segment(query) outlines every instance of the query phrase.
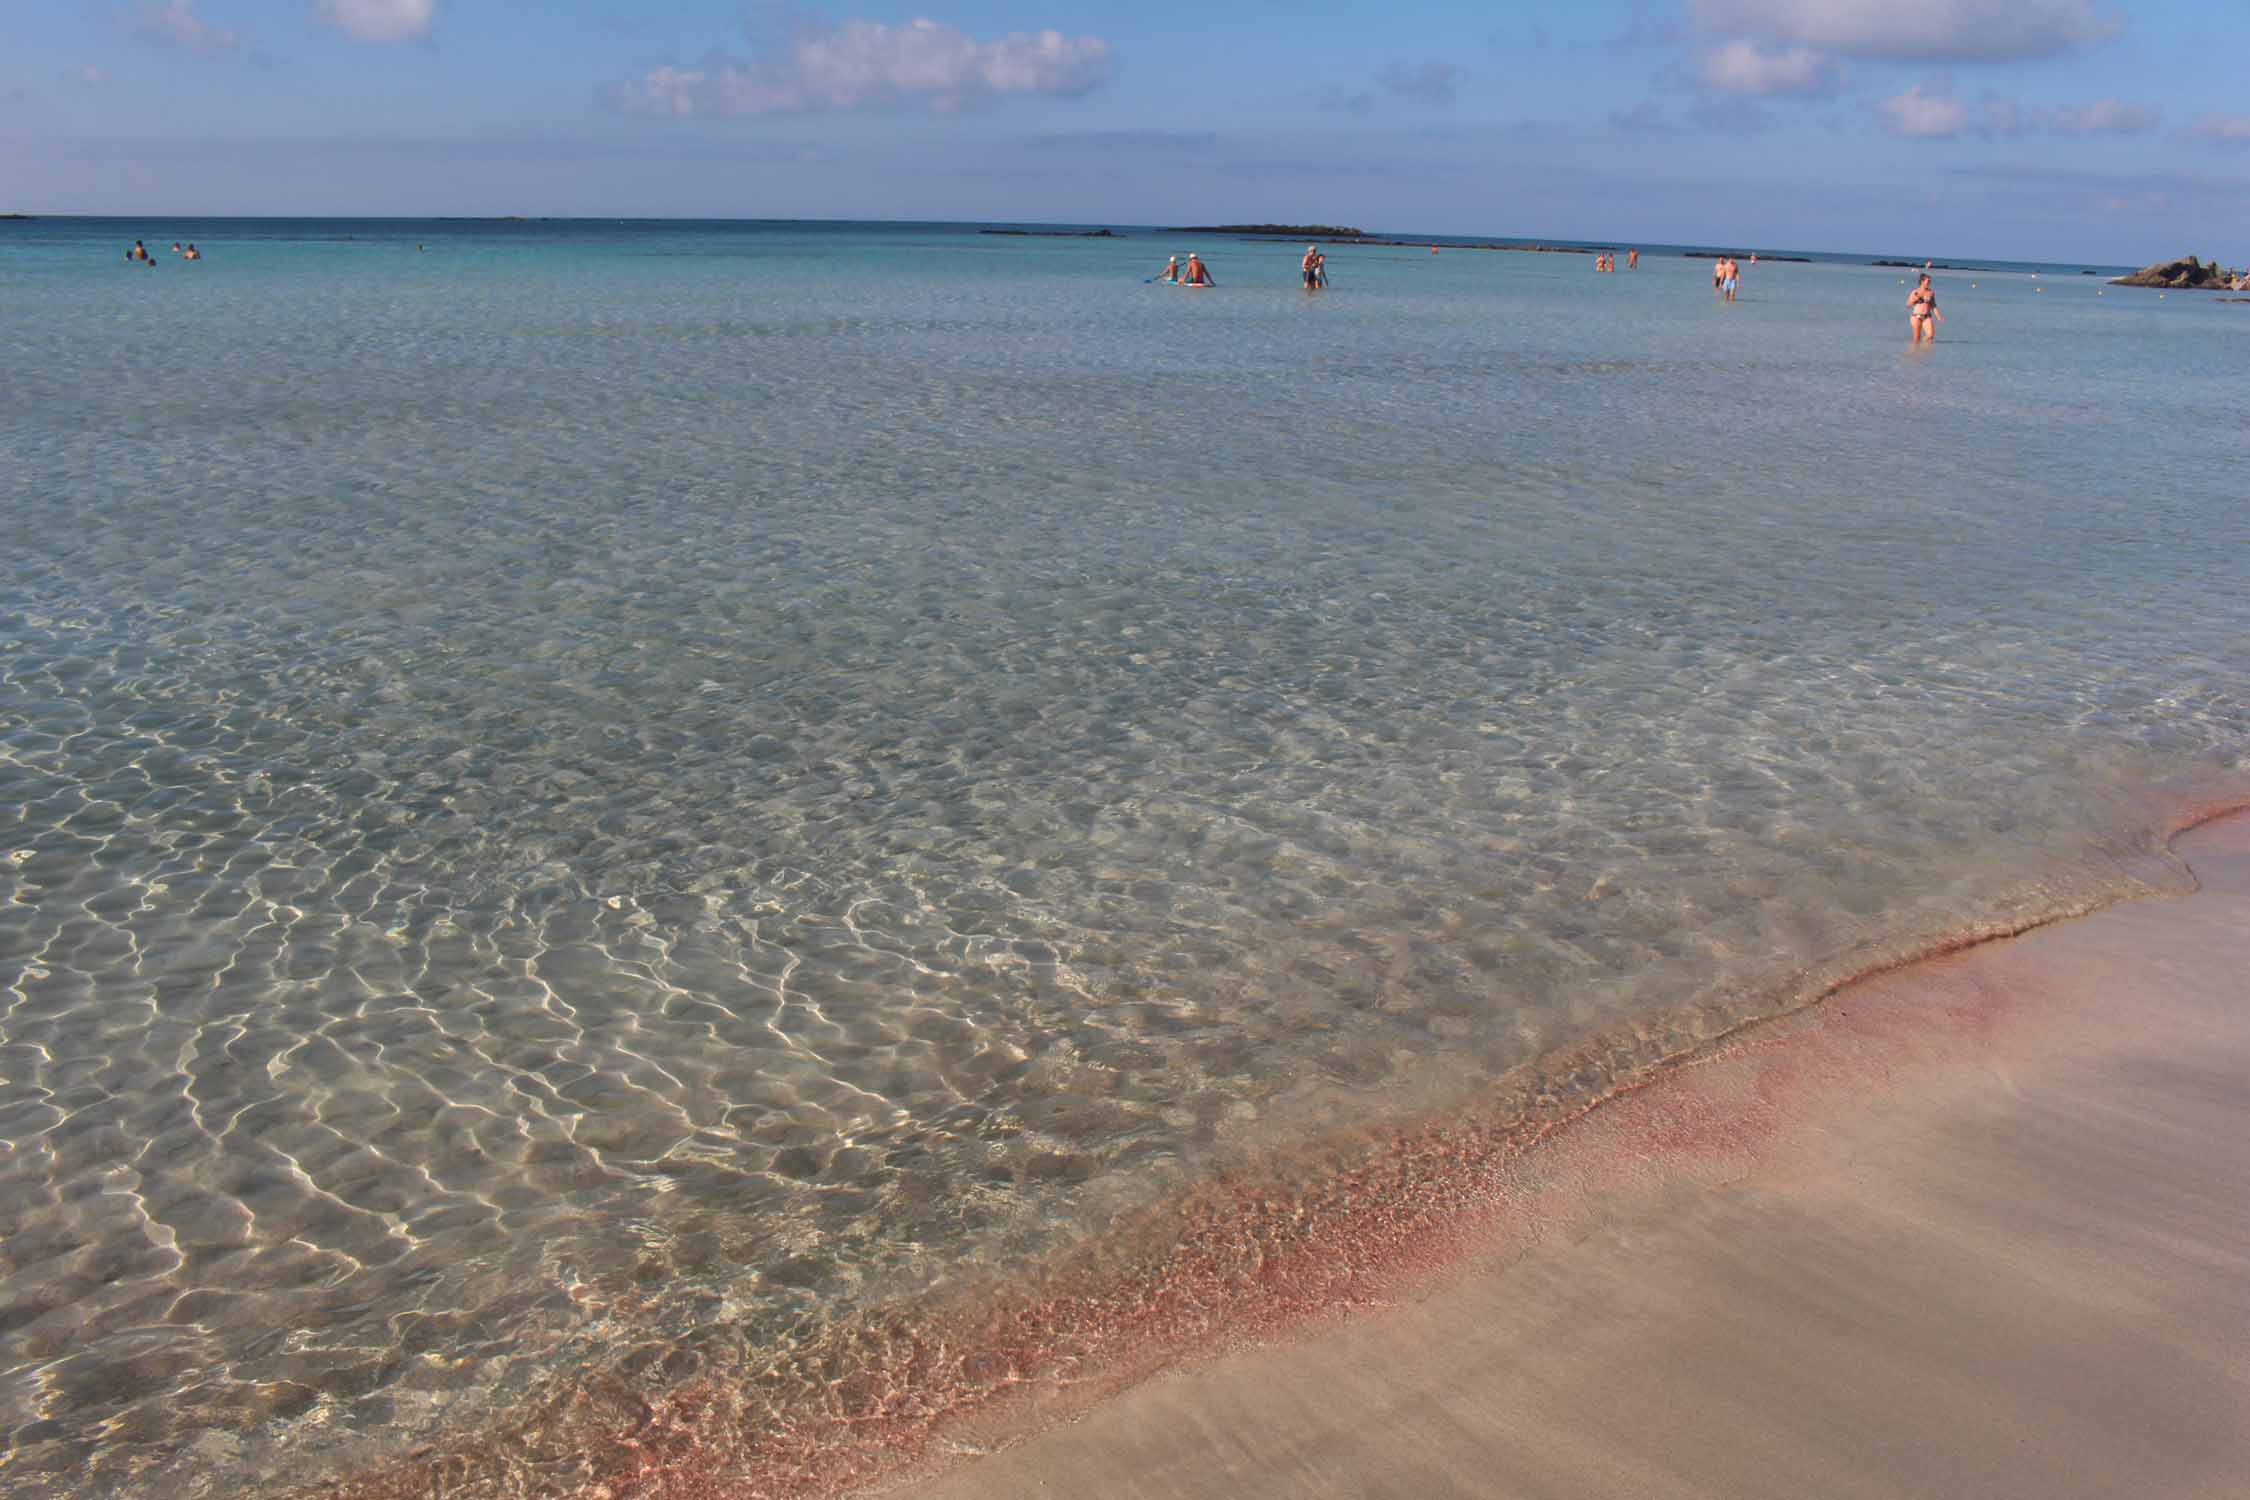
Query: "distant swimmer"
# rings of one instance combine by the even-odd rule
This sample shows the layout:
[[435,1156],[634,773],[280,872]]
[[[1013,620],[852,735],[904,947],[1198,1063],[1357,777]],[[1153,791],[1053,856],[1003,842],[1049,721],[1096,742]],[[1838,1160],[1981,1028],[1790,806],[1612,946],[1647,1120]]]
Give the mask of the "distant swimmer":
[[190,261],[195,261],[203,258],[201,253],[193,243],[189,241],[183,254],[183,259]]
[[1180,257],[1175,254],[1169,258],[1166,266],[1156,279],[1169,283],[1177,283],[1180,278]]
[[1915,344],[1934,343],[1936,324],[1942,322],[1929,272],[1924,272],[1910,295],[1907,303],[1910,319],[1911,342]]
[[182,246],[180,242],[173,242],[171,248],[171,253],[177,255],[182,253]]
[[1627,262],[1628,271],[1637,269],[1639,254],[1637,248],[1628,249]]
[[1195,252],[1189,252],[1180,285],[1194,287],[1208,287],[1215,286],[1208,269]]

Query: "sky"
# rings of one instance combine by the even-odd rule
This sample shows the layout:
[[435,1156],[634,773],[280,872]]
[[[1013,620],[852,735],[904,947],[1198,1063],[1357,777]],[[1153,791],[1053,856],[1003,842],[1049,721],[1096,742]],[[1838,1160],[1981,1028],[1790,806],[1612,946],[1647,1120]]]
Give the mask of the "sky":
[[2140,264],[2187,253],[2250,263],[2250,0],[1603,0],[1509,8],[1458,0],[1395,0],[1351,9],[1295,3],[1095,4],[1085,0],[401,0],[7,0],[0,7],[0,210],[31,213],[934,219],[1136,225],[1265,221],[1342,224],[1383,231]]

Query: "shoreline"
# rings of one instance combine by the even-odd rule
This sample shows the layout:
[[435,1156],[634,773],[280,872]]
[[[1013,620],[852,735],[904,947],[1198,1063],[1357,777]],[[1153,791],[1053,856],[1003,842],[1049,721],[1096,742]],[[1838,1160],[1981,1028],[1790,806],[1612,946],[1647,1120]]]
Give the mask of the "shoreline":
[[[1048,1263],[1004,1279],[989,1271],[928,1296],[874,1309],[808,1347],[655,1393],[632,1390],[602,1372],[557,1372],[533,1401],[389,1463],[290,1492],[341,1497],[427,1496],[437,1485],[493,1485],[509,1470],[584,1496],[846,1495],[929,1476],[963,1453],[1005,1443],[1237,1349],[1295,1337],[1369,1310],[1415,1300],[1488,1253],[1516,1207],[1508,1181],[1629,1101],[1827,1006],[1843,993],[2112,907],[2151,904],[2125,893],[2013,922],[1991,919],[1903,954],[1842,955],[1779,1009],[1715,1023],[1699,1040],[1649,1053],[1650,1037],[1603,1034],[1495,1081],[1489,1103],[1340,1133],[1204,1181]],[[2230,801],[2183,806],[2166,839],[2242,806]]]
[[883,1488],[938,1500],[1078,1492],[1136,1496],[1472,1494],[1668,1496],[2231,1494],[2250,1416],[2250,1187],[2230,1153],[2250,1119],[2250,813],[2236,812],[2181,836],[2199,888],[2178,899],[2133,902],[1855,982],[1819,1004],[1741,1033],[1646,1086],[1615,1097],[1500,1173],[1501,1206],[1456,1270],[1375,1309],[1186,1363],[1086,1411],[1055,1410],[1029,1435],[968,1423],[950,1434],[955,1465]]

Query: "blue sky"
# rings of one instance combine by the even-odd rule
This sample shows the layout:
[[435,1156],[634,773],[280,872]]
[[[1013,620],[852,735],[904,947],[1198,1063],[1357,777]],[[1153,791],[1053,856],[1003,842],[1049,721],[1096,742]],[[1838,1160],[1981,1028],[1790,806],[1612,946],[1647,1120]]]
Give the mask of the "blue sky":
[[2191,252],[2250,262],[2250,0],[2104,4],[2097,0],[1609,0],[1510,11],[1452,0],[1402,0],[1336,15],[1303,4],[1097,5],[1081,0],[839,0],[825,8],[707,0],[13,0],[0,23],[0,210],[61,213],[544,214],[993,219],[1134,223],[1301,219],[1377,229],[2134,262]]

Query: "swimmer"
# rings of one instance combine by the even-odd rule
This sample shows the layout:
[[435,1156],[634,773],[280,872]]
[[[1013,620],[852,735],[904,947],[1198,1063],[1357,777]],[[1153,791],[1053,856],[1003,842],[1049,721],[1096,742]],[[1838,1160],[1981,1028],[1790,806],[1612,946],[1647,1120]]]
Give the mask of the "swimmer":
[[182,258],[189,261],[201,260],[202,254],[192,242],[188,242]]
[[180,242],[173,242],[171,248],[171,253],[177,255],[182,253],[182,247]]
[[1168,283],[1177,283],[1180,277],[1180,257],[1175,254],[1169,258],[1166,266],[1155,279]]
[[1206,267],[1195,252],[1189,252],[1181,284],[1189,286],[1207,287],[1216,285]]

